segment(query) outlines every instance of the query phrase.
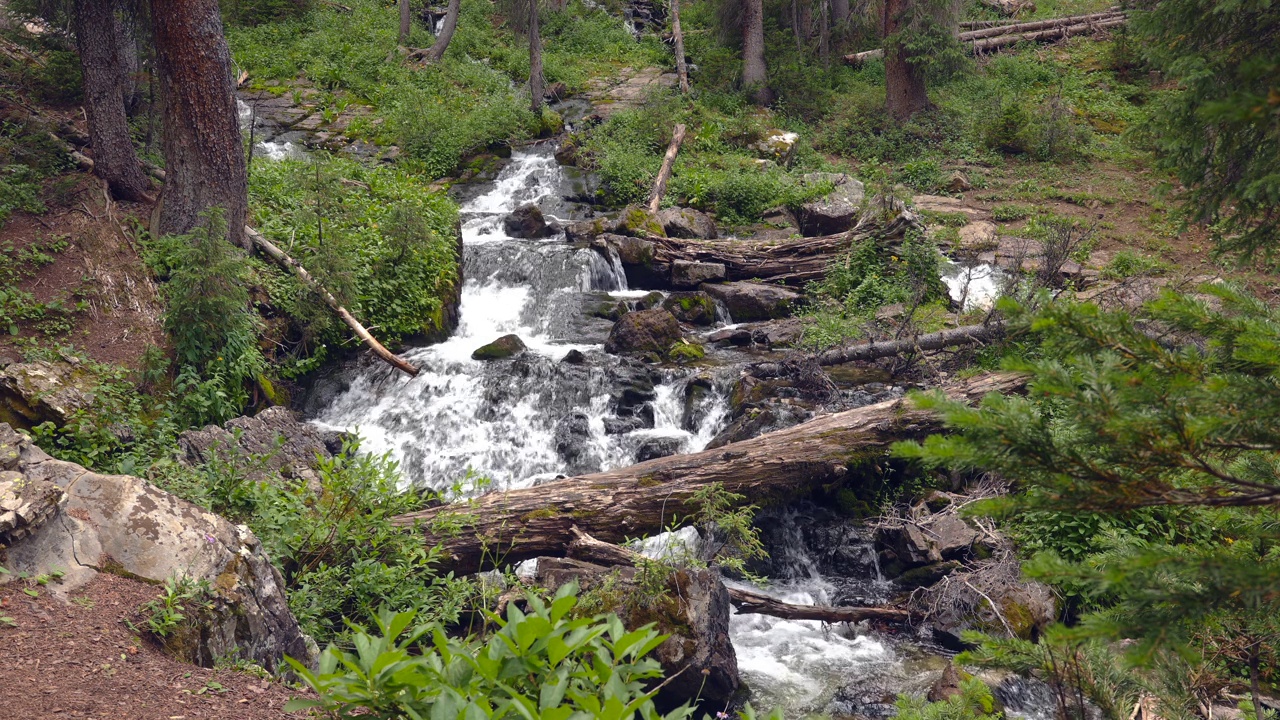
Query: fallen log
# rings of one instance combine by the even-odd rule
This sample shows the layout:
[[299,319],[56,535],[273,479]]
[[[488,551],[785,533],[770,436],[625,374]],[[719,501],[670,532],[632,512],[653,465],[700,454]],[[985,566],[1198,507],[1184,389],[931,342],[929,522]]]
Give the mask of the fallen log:
[[674,126],[672,139],[666,152],[659,173],[654,182],[648,201],[648,208],[650,213],[658,212],[662,199],[665,194],[667,184],[672,174],[675,159],[686,132],[686,126],[682,123]]
[[[756,503],[792,498],[815,487],[845,479],[850,465],[884,452],[894,441],[922,437],[943,428],[940,418],[901,399],[822,416],[795,426],[711,450],[661,458],[615,470],[553,481],[529,488],[493,493],[472,500],[396,516],[394,522],[401,526],[421,526],[427,546],[441,545],[443,552],[439,572],[467,573],[541,556],[562,557],[574,539],[574,526],[608,543],[657,533],[694,508],[686,504],[695,492],[715,483]],[[951,398],[974,403],[989,392],[1010,393],[1025,386],[1026,377],[1007,372],[979,376],[940,388]]]
[[[870,620],[904,623],[913,619],[913,614],[909,610],[887,607],[853,607],[809,606],[786,603],[766,595],[741,588],[726,586],[732,603],[744,614],[762,614],[786,619],[803,620],[817,620],[830,623],[845,622],[855,623]],[[570,528],[574,538],[568,547],[567,554],[571,558],[606,566],[633,566],[643,556],[631,549],[601,541],[582,531],[576,525]]]
[[898,623],[908,623],[915,617],[910,610],[888,607],[859,607],[811,606],[786,603],[764,594],[734,587],[728,587],[731,602],[741,614],[762,614],[785,619],[800,620],[814,620],[830,623],[855,623],[870,620]]
[[[786,241],[720,240],[688,240],[673,238],[653,238],[654,247],[653,262],[657,264],[668,264],[680,260],[723,264],[726,269],[726,280],[733,281],[754,279],[799,286],[824,277],[831,261],[854,244],[855,236],[848,232],[835,235],[812,237]],[[868,237],[860,235],[855,239]]]
[[[972,52],[980,52],[984,50],[1025,41],[1054,39],[1083,33],[1086,29],[1100,29],[1123,24],[1127,18],[1121,10],[1022,23],[1006,24],[980,28],[960,33],[956,38]],[[843,62],[856,67],[867,61],[883,58],[883,48],[844,55]],[[1039,34],[1035,33],[1067,27],[1073,28],[1067,35]],[[984,43],[980,41],[998,37],[1002,38],[1020,36],[1018,40],[1011,40],[1000,44]],[[1030,34],[1034,37],[1021,37]]]
[[417,367],[393,354],[374,338],[363,325],[342,306],[333,295],[315,280],[303,266],[255,230],[246,226],[245,232],[255,245],[282,267],[293,272],[300,280],[317,294],[380,359],[411,376],[416,376],[420,372]]
[[959,327],[899,340],[878,342],[874,341],[826,351],[817,356],[817,363],[825,366],[836,365],[856,361],[868,361],[912,352],[933,351],[950,347],[972,345],[999,339],[1005,335],[1006,329],[1002,322],[991,323]]
[[1039,42],[1063,39],[1078,35],[1090,33],[1124,24],[1126,20],[1121,18],[1054,28],[1033,32],[992,37],[973,42],[971,48],[976,54],[1024,42]]

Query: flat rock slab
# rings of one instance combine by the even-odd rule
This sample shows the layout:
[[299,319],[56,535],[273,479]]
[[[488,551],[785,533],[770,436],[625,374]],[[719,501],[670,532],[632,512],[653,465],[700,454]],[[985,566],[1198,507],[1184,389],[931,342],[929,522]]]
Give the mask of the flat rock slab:
[[595,109],[595,113],[604,119],[620,110],[641,107],[651,92],[656,89],[675,87],[679,82],[675,73],[665,72],[657,67],[648,67],[639,69],[623,68],[616,79],[592,82],[585,95]]

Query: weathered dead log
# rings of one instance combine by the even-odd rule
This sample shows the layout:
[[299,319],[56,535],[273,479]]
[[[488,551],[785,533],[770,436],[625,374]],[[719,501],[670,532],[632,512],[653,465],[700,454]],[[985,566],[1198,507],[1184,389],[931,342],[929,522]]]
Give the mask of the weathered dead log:
[[342,306],[335,297],[310,275],[303,266],[255,230],[246,226],[245,235],[260,249],[282,267],[291,271],[323,300],[380,359],[411,376],[415,376],[420,372],[417,367],[393,354],[374,338],[363,325]]
[[723,264],[726,269],[726,279],[730,281],[758,279],[791,285],[801,285],[824,277],[830,262],[840,253],[848,249],[855,239],[849,232],[835,235],[812,237],[786,241],[730,240],[688,240],[672,238],[653,238],[654,250],[653,261],[658,264],[668,264],[680,260]]
[[[1110,27],[1124,23],[1126,19],[1124,12],[1108,11],[1098,13],[1022,23],[1003,24],[984,27],[960,33],[956,38],[972,52],[980,52],[984,50],[1025,41],[1046,40],[1081,34],[1086,31]],[[845,63],[856,67],[870,60],[883,58],[883,49],[876,49],[845,55],[843,59]],[[1002,39],[1014,36],[1019,38],[1001,43],[980,42],[998,37]],[[1053,34],[1046,31],[1073,28],[1066,34]]]
[[952,347],[977,344],[1001,338],[1007,330],[1002,322],[992,322],[987,324],[964,326],[893,341],[870,342],[829,350],[818,355],[817,360],[820,365],[828,366],[857,361],[868,361],[913,352],[931,351]]
[[[696,491],[716,483],[729,492],[743,494],[752,504],[791,498],[812,488],[846,479],[849,465],[884,452],[893,441],[922,437],[943,428],[939,417],[932,412],[914,408],[908,401],[896,400],[818,417],[802,424],[712,450],[657,459],[625,468],[545,483],[535,487],[494,493],[469,501],[406,514],[394,519],[399,526],[421,524],[427,545],[441,545],[444,551],[440,571],[472,572],[539,556],[563,556],[574,539],[574,526],[606,542],[619,542],[657,532],[694,508],[685,505]],[[941,388],[949,397],[973,403],[989,392],[1012,393],[1025,385],[1025,377],[1010,373],[987,374]]]
[[678,80],[681,93],[687,95],[690,90],[683,38],[683,34],[680,21],[679,10],[679,0],[670,0],[671,23]]
[[1024,42],[1039,42],[1057,40],[1095,32],[1099,30],[1116,27],[1125,23],[1127,19],[1119,18],[1066,26],[1056,27],[1039,31],[997,36],[974,41],[970,46],[973,52],[980,53]]
[[829,623],[854,623],[870,620],[898,623],[907,623],[913,619],[913,615],[909,610],[890,607],[857,607],[809,606],[786,603],[766,595],[735,587],[728,587],[731,603],[743,614],[762,614],[791,620],[816,620]]
[[664,159],[651,191],[648,201],[648,208],[651,213],[656,213],[659,209],[662,199],[665,194],[667,184],[672,174],[675,159],[686,132],[686,126],[682,123],[674,126],[672,139],[665,154]]

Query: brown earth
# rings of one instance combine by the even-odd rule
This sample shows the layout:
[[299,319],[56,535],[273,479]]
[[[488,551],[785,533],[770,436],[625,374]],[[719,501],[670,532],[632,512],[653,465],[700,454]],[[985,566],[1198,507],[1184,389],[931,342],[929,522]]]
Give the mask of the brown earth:
[[[234,669],[208,669],[186,664],[163,653],[158,647],[129,626],[144,627],[138,607],[159,595],[158,587],[102,573],[71,595],[70,603],[54,598],[47,588],[18,581],[0,587],[0,714],[8,718],[110,720],[251,720],[304,717],[285,713],[282,708],[292,697],[302,694],[277,681]],[[38,592],[33,598],[23,590]]]

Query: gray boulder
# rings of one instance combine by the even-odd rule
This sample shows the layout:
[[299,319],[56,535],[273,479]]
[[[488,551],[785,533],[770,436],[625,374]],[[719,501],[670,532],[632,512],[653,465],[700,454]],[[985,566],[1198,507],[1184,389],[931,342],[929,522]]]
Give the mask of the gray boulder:
[[662,225],[668,237],[686,239],[715,239],[717,235],[717,229],[713,220],[707,215],[699,211],[687,208],[668,208],[660,211],[655,217],[656,221]]
[[591,434],[589,417],[585,413],[575,412],[560,418],[555,427],[554,438],[557,455],[568,465],[567,472],[575,473],[584,468],[584,463],[588,458],[588,448]]
[[0,421],[21,428],[28,429],[44,422],[52,422],[60,427],[77,411],[90,406],[94,399],[94,390],[98,383],[97,377],[78,362],[61,361],[55,362],[37,361],[30,363],[12,363],[0,370]]
[[697,291],[693,292],[673,292],[662,300],[662,307],[671,313],[679,322],[695,325],[713,325],[716,320],[716,308],[715,301],[705,292]]
[[519,238],[539,238],[552,236],[561,229],[553,223],[549,224],[545,219],[541,210],[537,205],[530,203],[519,207],[504,219],[504,229],[509,236]]
[[704,284],[698,288],[724,305],[734,323],[777,319],[790,315],[800,296],[798,292],[780,286],[741,281],[728,283]]
[[281,576],[252,532],[132,476],[95,474],[76,464],[55,460],[5,424],[0,424],[0,472],[21,475],[21,482],[48,489],[52,485],[65,495],[54,514],[6,548],[6,568],[35,575],[60,570],[64,578],[51,590],[62,595],[82,586],[101,571],[125,574],[158,584],[180,576],[207,582],[213,599],[192,628],[190,641],[183,644],[187,659],[209,667],[223,657],[248,659],[272,670],[281,667],[286,654],[312,666],[319,654],[314,642],[302,632],[288,607]]
[[636,452],[636,462],[643,462],[654,459],[671,456],[679,453],[683,445],[683,441],[679,438],[671,437],[654,437],[646,440],[639,446]]
[[800,207],[797,218],[801,232],[805,237],[837,234],[850,230],[857,222],[864,202],[865,190],[862,183],[842,173],[809,173],[802,176],[801,183],[810,186],[822,183],[832,183],[835,189],[823,198],[806,203]]
[[253,416],[235,418],[220,426],[212,425],[184,432],[178,436],[179,460],[194,467],[216,458],[254,458],[251,479],[264,480],[274,477],[301,478],[313,483],[319,483],[315,471],[318,461],[342,454],[344,443],[354,438],[346,433],[321,429],[313,424],[301,422],[294,412],[285,407],[275,406],[264,410]]
[[644,353],[655,353],[663,355],[682,338],[678,321],[671,313],[663,309],[652,309],[632,312],[625,315],[615,323],[605,343],[605,351],[611,354]]
[[724,281],[726,274],[726,268],[724,264],[676,260],[671,264],[671,286],[677,288],[693,288],[703,283]]
[[508,334],[475,350],[472,354],[472,360],[491,360],[508,358],[521,353],[527,349],[522,340],[516,334]]

